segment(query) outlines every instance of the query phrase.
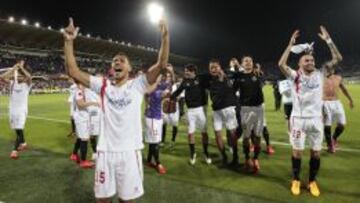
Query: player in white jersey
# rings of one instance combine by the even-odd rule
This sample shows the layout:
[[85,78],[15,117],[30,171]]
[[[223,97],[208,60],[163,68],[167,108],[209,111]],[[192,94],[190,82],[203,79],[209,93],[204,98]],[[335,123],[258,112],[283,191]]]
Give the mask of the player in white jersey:
[[[293,195],[299,195],[301,186],[300,179],[301,159],[305,146],[305,137],[309,141],[311,157],[310,162],[309,181],[308,188],[313,196],[317,197],[321,194],[316,181],[316,176],[320,167],[320,155],[323,138],[323,113],[322,115],[323,102],[322,98],[323,94],[323,85],[327,72],[331,71],[338,62],[342,60],[342,57],[329,35],[325,27],[321,26],[319,35],[321,39],[327,43],[332,55],[332,60],[325,63],[321,70],[315,69],[315,61],[311,52],[312,46],[294,46],[299,35],[299,30],[295,31],[292,36],[288,46],[282,56],[279,62],[279,66],[281,70],[292,82],[291,86],[292,90],[293,107],[290,122],[291,133],[290,134],[290,141],[293,149],[292,156],[292,164],[293,180],[291,186],[291,191]],[[291,51],[296,52],[301,47],[307,47],[298,52],[306,51],[301,57],[298,62],[299,70],[295,71],[286,64]]]
[[24,67],[25,62],[22,60],[13,67],[13,68],[9,70],[1,76],[3,80],[10,84],[10,91],[9,114],[10,126],[16,133],[17,137],[15,141],[14,148],[9,157],[13,159],[18,159],[18,152],[26,149],[27,145],[25,141],[24,134],[24,129],[28,112],[28,97],[31,87],[31,75]]
[[157,62],[145,74],[133,79],[129,79],[129,73],[131,69],[130,63],[128,58],[125,54],[121,53],[115,55],[112,62],[111,67],[114,73],[112,79],[91,76],[78,68],[74,54],[74,50],[73,46],[74,40],[77,36],[79,29],[74,26],[71,18],[70,22],[64,33],[64,51],[67,73],[73,78],[85,86],[90,88],[101,96],[101,105],[102,111],[100,123],[100,134],[97,149],[98,156],[96,160],[95,181],[95,196],[99,202],[110,202],[112,196],[117,193],[120,202],[131,201],[143,195],[143,172],[141,150],[143,148],[142,135],[141,109],[143,98],[148,86],[154,83],[162,70],[166,68],[169,56],[169,37],[167,24],[165,20],[161,20],[159,26],[161,33],[161,45]]
[[[98,101],[92,101],[88,99],[89,93],[86,92],[90,90],[88,90],[82,85],[78,83],[75,91],[73,97],[75,105],[73,116],[75,122],[76,130],[77,140],[75,144],[73,153],[70,158],[72,161],[75,156],[80,163],[80,168],[91,168],[95,165],[86,159],[87,155],[87,149],[88,141],[90,138],[91,133],[90,130],[90,113],[89,109],[92,107],[96,108],[100,105]],[[76,148],[79,149],[80,147],[80,161],[79,159]]]
[[286,119],[288,126],[288,133],[290,133],[290,122],[289,122],[292,110],[292,98],[291,91],[292,81],[287,79],[285,80],[279,81],[279,92],[282,96],[282,101],[284,108],[285,119]]
[[69,93],[68,102],[70,106],[70,116],[71,128],[72,126],[71,131],[68,135],[68,137],[72,136],[76,134],[75,123],[73,116],[73,113],[75,104],[73,103],[74,99],[73,99],[75,91],[76,91],[77,87],[77,86],[72,79],[69,79],[69,80],[72,84],[69,88]]
[[88,109],[89,115],[89,127],[90,139],[91,147],[93,151],[93,154],[92,159],[95,161],[96,157],[97,138],[100,133],[100,116],[101,112],[100,105],[100,96],[90,89],[86,87],[85,92],[85,94],[88,101],[96,104],[98,105],[94,105],[88,106],[87,111]]

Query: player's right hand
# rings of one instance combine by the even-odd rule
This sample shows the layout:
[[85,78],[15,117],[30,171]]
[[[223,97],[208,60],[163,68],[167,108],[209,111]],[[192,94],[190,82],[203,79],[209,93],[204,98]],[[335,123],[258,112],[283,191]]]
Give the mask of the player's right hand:
[[290,45],[292,46],[296,44],[296,40],[299,36],[300,34],[299,30],[295,30],[291,37],[289,44]]
[[69,23],[67,27],[65,28],[64,32],[64,36],[65,40],[70,41],[74,41],[72,40],[76,39],[77,36],[79,32],[80,27],[79,29],[79,27],[75,27],[73,21],[73,19],[71,18],[69,18]]

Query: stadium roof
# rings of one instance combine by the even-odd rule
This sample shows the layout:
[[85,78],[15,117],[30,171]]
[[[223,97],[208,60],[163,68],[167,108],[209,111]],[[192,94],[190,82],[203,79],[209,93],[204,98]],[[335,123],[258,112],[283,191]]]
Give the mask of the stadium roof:
[[[47,28],[28,25],[24,25],[20,23],[10,22],[8,20],[0,19],[0,42],[3,44],[7,44],[29,48],[35,48],[56,51],[62,51],[63,44],[62,33],[59,31]],[[110,58],[115,54],[119,52],[125,52],[130,58],[145,59],[149,59],[144,61],[149,63],[154,62],[157,58],[157,50],[152,48],[138,45],[132,45],[128,43],[102,39],[98,37],[95,38],[81,35],[75,42],[76,51],[92,54],[95,54],[103,57]],[[182,65],[188,63],[198,63],[200,60],[190,57],[182,56],[174,54],[170,54],[170,62],[176,65]]]

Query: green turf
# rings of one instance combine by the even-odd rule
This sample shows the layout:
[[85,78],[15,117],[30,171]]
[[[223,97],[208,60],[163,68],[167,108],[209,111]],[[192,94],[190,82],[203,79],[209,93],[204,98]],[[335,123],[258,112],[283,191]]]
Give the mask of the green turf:
[[[81,170],[67,159],[74,140],[66,137],[70,127],[68,122],[69,112],[66,95],[30,95],[29,115],[33,116],[61,120],[58,122],[28,118],[25,132],[27,142],[30,146],[30,150],[21,154],[20,159],[15,161],[8,158],[15,135],[10,130],[6,114],[0,116],[0,202],[94,202],[93,188],[93,170]],[[166,147],[162,150],[161,158],[163,163],[168,169],[168,174],[161,176],[151,169],[145,167],[145,195],[137,202],[311,202],[316,201],[305,189],[299,197],[292,197],[289,191],[289,182],[291,178],[290,167],[290,146],[275,145],[276,153],[272,156],[260,154],[261,172],[256,176],[244,173],[241,169],[232,170],[219,167],[220,160],[215,145],[214,136],[210,126],[211,142],[210,153],[215,163],[209,167],[202,162],[200,139],[197,135],[197,147],[198,161],[195,167],[189,166],[188,161],[188,150],[185,121],[181,121],[177,142],[174,151]],[[360,109],[360,86],[348,86],[355,100],[356,109],[350,111],[344,101],[349,125],[340,140],[341,147],[356,150],[354,151],[340,151],[334,155],[329,155],[324,150],[320,173],[318,179],[322,194],[320,198],[316,198],[317,202],[356,202],[360,197],[360,179],[358,173],[360,169],[360,130],[356,127],[360,125]],[[273,105],[272,91],[270,87],[266,87],[266,115],[272,141],[288,143],[288,137],[286,133],[286,127],[282,112],[273,112]],[[303,160],[302,180],[306,181],[308,172],[308,152]],[[7,97],[0,97],[0,110],[2,114],[7,113]],[[167,139],[170,140],[170,128],[168,134]],[[243,158],[241,153],[241,163]]]

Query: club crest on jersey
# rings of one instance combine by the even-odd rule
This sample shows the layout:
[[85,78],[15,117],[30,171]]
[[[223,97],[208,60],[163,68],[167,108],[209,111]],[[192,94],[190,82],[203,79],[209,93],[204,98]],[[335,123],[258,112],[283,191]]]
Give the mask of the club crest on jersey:
[[311,90],[319,88],[320,84],[319,81],[315,80],[307,79],[309,80],[303,79],[301,82],[302,86],[306,88]]
[[234,80],[227,80],[227,85],[230,87],[232,87],[234,83]]
[[254,75],[252,78],[253,83],[254,82],[258,80],[257,79]]
[[129,98],[124,97],[124,98],[115,99],[109,98],[109,102],[117,109],[120,110],[124,108],[130,104],[131,104],[132,100]]
[[194,83],[195,85],[199,85],[199,81],[197,80],[195,80]]

